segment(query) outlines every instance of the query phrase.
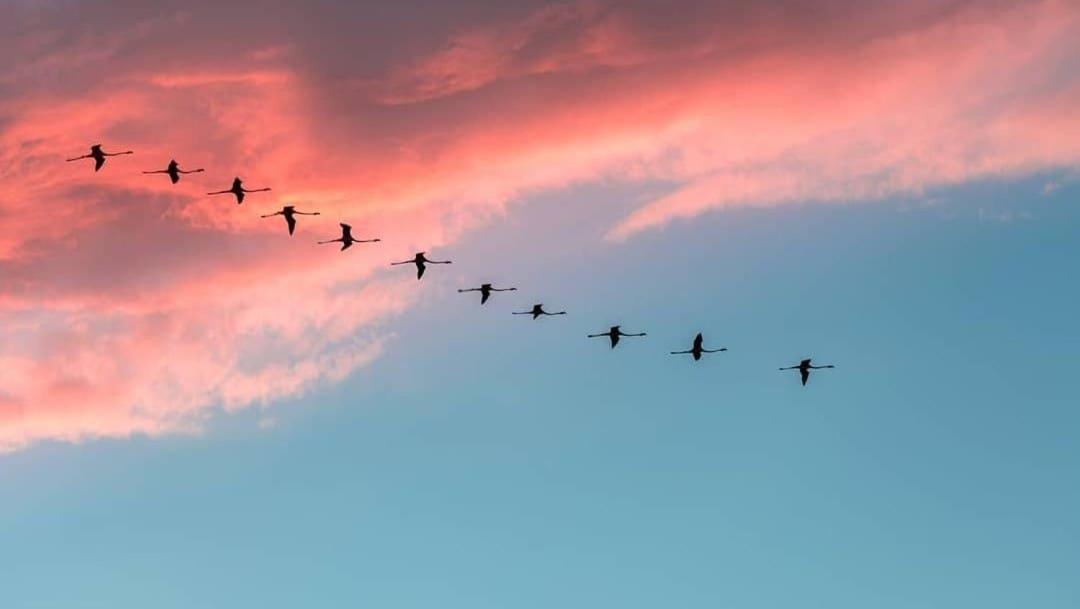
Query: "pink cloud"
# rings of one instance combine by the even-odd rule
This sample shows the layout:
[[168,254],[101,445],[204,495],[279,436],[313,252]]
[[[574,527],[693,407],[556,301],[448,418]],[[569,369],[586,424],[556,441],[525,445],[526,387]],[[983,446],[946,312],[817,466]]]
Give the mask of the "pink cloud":
[[[137,10],[71,15],[51,10],[9,7],[6,22],[25,24],[0,43],[0,51],[26,59],[0,71],[0,273],[0,451],[34,442],[196,431],[210,412],[258,406],[340,380],[390,346],[389,321],[417,297],[415,280],[377,272],[388,259],[447,245],[508,210],[508,202],[542,190],[601,180],[669,182],[672,192],[635,210],[609,232],[614,239],[726,206],[869,200],[978,179],[1003,179],[1080,164],[1080,121],[1080,78],[1073,65],[1080,37],[1080,8],[1064,0],[1012,3],[924,1],[895,6],[872,3],[791,4],[784,9],[688,0],[675,10],[645,2],[552,4],[443,28],[435,17],[411,30],[383,32],[352,12],[309,16],[302,34],[281,25],[295,22],[294,8],[249,12],[241,33],[198,10],[162,17]],[[379,246],[343,254],[311,243],[335,234],[340,219],[384,240]],[[62,159],[97,141],[138,153],[112,159],[100,174]],[[290,239],[278,219],[257,218],[287,202],[322,211]],[[274,190],[240,205],[202,193],[226,187],[234,175]],[[209,169],[174,185],[140,170],[162,168],[170,158]],[[367,35],[342,39],[334,34],[361,24]]]

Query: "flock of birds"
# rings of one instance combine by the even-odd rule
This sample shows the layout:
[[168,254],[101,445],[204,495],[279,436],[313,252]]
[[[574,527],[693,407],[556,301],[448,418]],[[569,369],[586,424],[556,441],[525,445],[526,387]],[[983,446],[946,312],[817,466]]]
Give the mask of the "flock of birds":
[[[100,144],[91,145],[89,154],[67,159],[68,163],[92,158],[95,172],[100,171],[109,157],[135,154],[131,150],[113,153],[105,152]],[[318,244],[341,243],[341,251],[348,249],[355,243],[379,243],[379,238],[365,239],[355,239],[350,224],[340,223],[341,237],[318,242]],[[232,194],[238,204],[242,204],[247,194],[270,191],[270,187],[251,189],[245,188],[241,179],[237,176],[229,189],[207,193],[208,196]],[[289,235],[293,235],[297,224],[296,215],[320,215],[320,213],[299,211],[292,205],[286,205],[281,210],[260,216],[264,218],[283,216],[286,222]],[[411,264],[416,266],[418,280],[423,279],[428,264],[452,264],[449,260],[432,260],[426,257],[426,252],[418,252],[409,260],[389,263],[393,266]],[[699,361],[703,354],[725,352],[728,348],[708,349],[703,347],[704,339],[700,331],[696,336],[690,349],[682,351],[671,351],[671,355],[691,355],[695,361]],[[615,348],[623,337],[644,337],[647,333],[626,333],[617,324],[604,332],[586,335],[590,338],[608,338],[611,350]],[[176,160],[171,160],[165,170],[143,171],[144,174],[164,174],[169,176],[171,183],[178,183],[182,175],[201,173],[205,169],[182,170]],[[809,357],[797,365],[779,368],[780,371],[799,370],[802,385],[806,386],[811,370],[836,368],[834,365],[815,366]],[[480,305],[486,304],[494,292],[516,291],[516,287],[496,288],[489,282],[475,288],[459,289],[458,293],[479,292],[481,296]],[[542,303],[537,303],[528,311],[513,312],[514,315],[530,315],[534,321],[543,316],[555,316],[566,315],[566,311],[550,312],[544,310]]]

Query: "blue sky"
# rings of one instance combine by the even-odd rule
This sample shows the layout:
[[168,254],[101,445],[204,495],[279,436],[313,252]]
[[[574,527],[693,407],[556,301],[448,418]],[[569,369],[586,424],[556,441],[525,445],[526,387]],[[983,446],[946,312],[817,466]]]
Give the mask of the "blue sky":
[[[734,607],[744,608],[1075,607],[1080,601],[1080,507],[1076,370],[1080,364],[1075,261],[1080,259],[1078,183],[1043,194],[1044,183],[1068,176],[1048,174],[1018,181],[986,181],[870,203],[780,206],[715,212],[613,243],[602,238],[641,191],[616,184],[595,184],[527,197],[494,222],[441,251],[456,261],[420,283],[421,301],[387,326],[394,333],[381,357],[344,381],[262,409],[214,415],[201,434],[36,445],[0,458],[0,605],[6,608],[371,606],[376,607]],[[453,289],[484,280],[520,286],[484,306]],[[611,351],[602,341],[583,338],[616,323],[650,334]],[[839,367],[813,375],[807,388],[775,368],[809,357]],[[686,347],[699,329],[709,344],[731,349],[698,362],[665,353]],[[541,300],[570,314],[534,322],[508,314]]]

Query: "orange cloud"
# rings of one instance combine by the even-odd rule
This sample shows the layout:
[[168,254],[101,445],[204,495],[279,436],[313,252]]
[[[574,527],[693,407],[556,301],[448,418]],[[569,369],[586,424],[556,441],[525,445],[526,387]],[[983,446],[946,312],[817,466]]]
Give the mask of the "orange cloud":
[[[26,24],[0,43],[0,51],[27,59],[0,72],[0,274],[0,451],[47,439],[67,440],[195,430],[214,408],[239,409],[295,395],[340,379],[380,354],[392,334],[386,323],[416,297],[415,279],[378,273],[387,260],[452,243],[532,192],[600,180],[668,182],[673,192],[635,210],[608,234],[616,239],[725,206],[873,199],[978,179],[1001,179],[1080,164],[1080,133],[1079,8],[1066,0],[1008,3],[793,3],[782,9],[686,0],[673,9],[645,2],[560,3],[442,31],[435,18],[415,29],[440,34],[435,49],[421,33],[372,31],[344,42],[334,33],[352,27],[350,12],[309,16],[302,34],[281,25],[296,21],[292,11],[277,6],[246,15],[244,31],[226,28],[197,9],[163,18],[117,11],[75,15],[9,7],[6,22]],[[343,254],[311,242],[336,235],[339,219],[385,243]],[[138,152],[110,160],[101,174],[62,159],[96,142]],[[288,238],[280,221],[257,218],[286,202],[323,212]],[[235,175],[274,190],[240,205],[202,193],[227,187]],[[209,170],[172,185],[162,177],[140,175],[172,159]]]

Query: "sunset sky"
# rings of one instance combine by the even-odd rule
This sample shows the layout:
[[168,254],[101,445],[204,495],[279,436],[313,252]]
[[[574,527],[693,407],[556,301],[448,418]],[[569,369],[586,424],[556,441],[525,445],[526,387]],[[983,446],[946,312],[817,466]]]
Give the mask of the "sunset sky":
[[[517,0],[338,2],[7,0],[0,4],[0,442],[0,608],[178,607],[745,608],[1075,607],[1080,605],[1080,390],[1080,282],[1080,1],[537,1]],[[380,242],[346,250],[314,243],[339,236],[339,221]],[[616,324],[648,335],[610,348],[585,336]],[[432,267],[419,283],[412,268],[388,266],[423,250],[454,265]],[[837,365],[800,386],[797,373],[776,371],[805,357]],[[237,175],[256,189],[242,204],[205,193],[225,189]],[[675,358],[699,330],[723,354]],[[517,287],[480,306],[478,295],[456,292],[485,282]],[[282,218],[260,219],[290,203],[307,212],[290,238]],[[173,183],[157,174],[171,159],[204,171]],[[537,302],[569,314],[536,321],[510,315]],[[96,143],[131,156],[65,163]]]

